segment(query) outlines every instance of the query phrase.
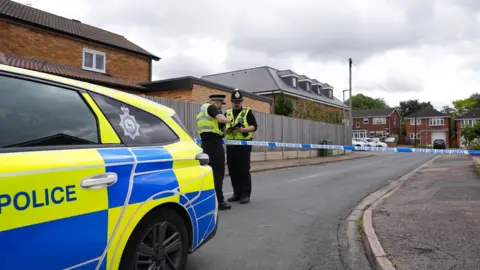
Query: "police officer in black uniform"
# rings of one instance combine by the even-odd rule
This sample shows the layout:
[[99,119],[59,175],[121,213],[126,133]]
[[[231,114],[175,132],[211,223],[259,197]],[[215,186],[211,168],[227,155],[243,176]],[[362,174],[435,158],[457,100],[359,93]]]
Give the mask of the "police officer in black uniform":
[[[234,193],[232,197],[227,200],[230,202],[235,202],[239,201],[242,204],[246,204],[250,202],[251,188],[252,187],[250,169],[250,161],[252,146],[234,145],[227,145],[227,161],[229,173],[231,180]],[[234,90],[231,95],[232,109],[228,110],[225,114],[226,117],[232,119],[232,122],[226,125],[226,139],[231,140],[245,140],[249,141],[253,139],[252,135],[257,129],[257,123],[253,112],[247,107],[243,107],[243,94],[237,89]]]
[[204,152],[209,155],[209,165],[212,167],[215,185],[216,194],[219,205],[219,210],[224,210],[231,209],[231,205],[225,202],[223,192],[223,182],[225,174],[225,153],[222,142],[224,136],[223,132],[225,128],[225,124],[228,124],[231,120],[223,115],[221,108],[223,104],[225,104],[224,100],[226,96],[224,95],[209,95],[210,101],[202,106],[200,111],[197,115],[197,127],[202,141],[201,145]]

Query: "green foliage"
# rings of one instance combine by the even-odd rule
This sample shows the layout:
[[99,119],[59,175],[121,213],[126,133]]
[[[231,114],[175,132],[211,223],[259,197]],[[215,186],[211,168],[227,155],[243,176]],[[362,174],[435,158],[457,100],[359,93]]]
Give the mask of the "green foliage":
[[406,125],[405,120],[402,120],[401,123],[401,135],[403,136],[407,136],[406,127]]
[[[352,106],[353,110],[366,109],[374,109],[385,108],[389,108],[388,104],[387,104],[383,98],[377,98],[375,99],[365,95],[361,94],[356,94],[358,95],[353,95],[352,100]],[[349,101],[348,98],[345,102],[346,105],[349,105]]]
[[461,115],[478,106],[477,101],[471,98],[465,98],[467,99],[456,100],[451,103],[454,105],[456,115]]
[[341,124],[343,119],[343,113],[338,111],[330,110],[327,109],[323,106],[315,102],[308,100],[297,100],[297,108],[295,112],[295,117],[303,119],[323,122],[337,124]]
[[480,140],[475,140],[469,143],[471,144],[468,145],[468,149],[471,150],[480,150]]
[[480,138],[477,132],[477,130],[480,130],[480,120],[473,125],[474,126],[469,125],[464,127],[461,132],[461,135],[465,141],[465,143],[469,148],[470,146],[470,144],[475,140],[475,141],[479,141],[474,139],[476,139]]
[[418,99],[413,99],[405,101],[401,101],[399,105],[399,112],[402,118],[402,119],[406,116],[419,110],[428,107],[433,108],[433,107],[430,102],[419,102]]
[[293,105],[291,101],[284,98],[283,94],[282,94],[278,96],[275,102],[274,110],[274,114],[286,116],[291,116],[291,115],[293,111]]

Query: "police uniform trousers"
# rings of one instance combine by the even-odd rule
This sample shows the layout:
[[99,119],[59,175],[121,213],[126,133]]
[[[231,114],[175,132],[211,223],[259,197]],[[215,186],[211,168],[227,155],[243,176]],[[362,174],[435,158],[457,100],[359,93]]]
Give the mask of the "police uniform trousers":
[[209,155],[209,166],[211,166],[213,171],[214,182],[216,194],[218,202],[224,201],[223,188],[223,182],[225,174],[225,152],[222,143],[222,138],[210,138],[206,140],[202,140],[201,146],[204,152]]
[[227,163],[232,185],[234,192],[234,196],[239,198],[246,197],[250,198],[252,187],[250,169],[250,163],[252,146],[227,145]]

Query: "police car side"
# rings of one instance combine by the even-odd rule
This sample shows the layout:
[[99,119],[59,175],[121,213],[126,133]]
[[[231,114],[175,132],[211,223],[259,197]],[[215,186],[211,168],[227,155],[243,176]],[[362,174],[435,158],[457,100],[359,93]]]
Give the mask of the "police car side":
[[[217,204],[214,194],[211,168],[205,165],[209,160],[176,121],[173,110],[150,102],[142,98],[102,87],[50,75],[0,65],[0,132],[0,233],[0,269],[73,269],[77,268],[114,269],[135,269],[136,265],[174,264],[179,270],[185,266],[187,253],[199,247],[215,234],[217,223]],[[25,250],[24,247],[37,247],[35,251]],[[154,241],[160,243],[160,249],[156,249]]]

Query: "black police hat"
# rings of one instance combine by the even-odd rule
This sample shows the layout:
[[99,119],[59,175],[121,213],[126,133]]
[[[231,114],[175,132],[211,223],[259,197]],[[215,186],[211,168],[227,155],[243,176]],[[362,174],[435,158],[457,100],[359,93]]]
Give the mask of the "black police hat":
[[226,97],[226,95],[220,94],[213,94],[209,96],[209,99],[212,101],[222,101],[223,104],[227,104],[224,101]]
[[231,101],[243,101],[243,96],[240,90],[236,89],[232,92],[231,97]]

